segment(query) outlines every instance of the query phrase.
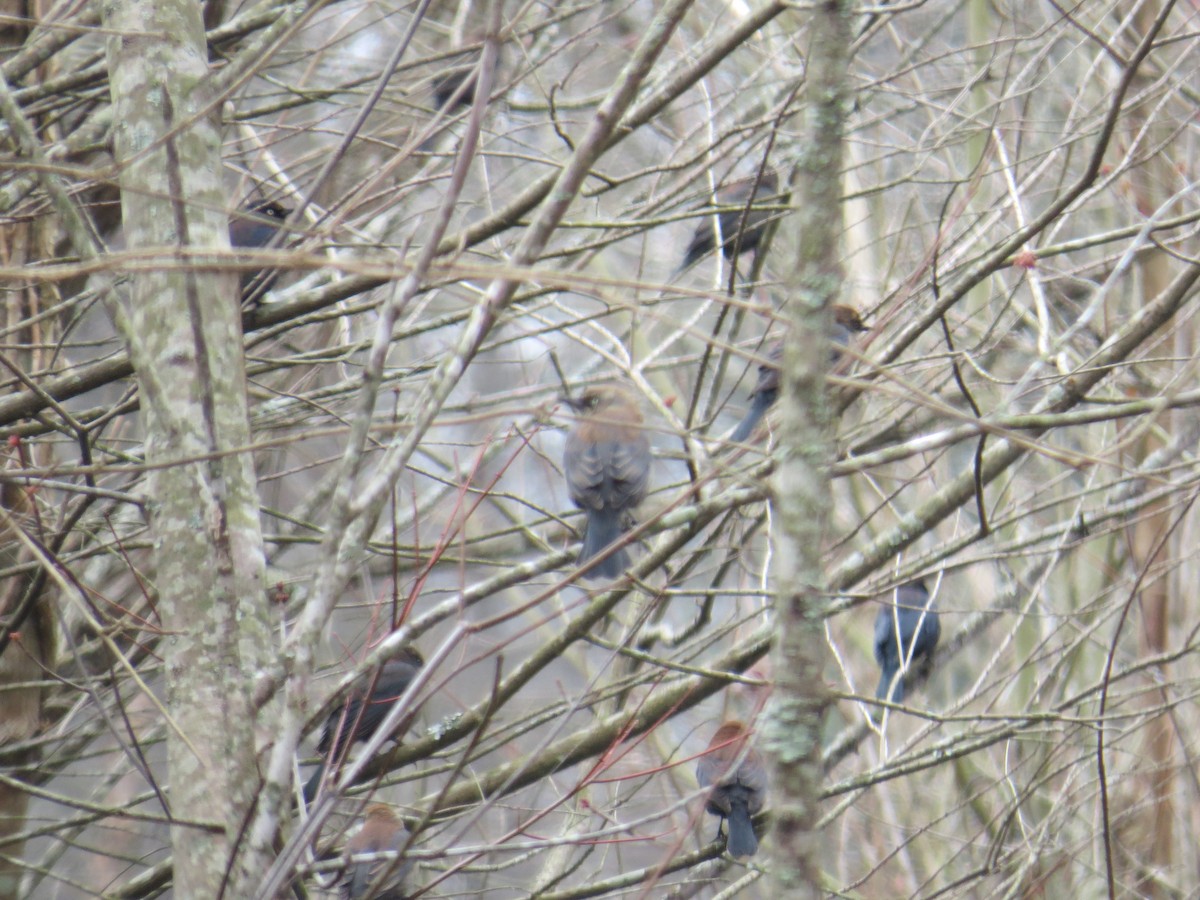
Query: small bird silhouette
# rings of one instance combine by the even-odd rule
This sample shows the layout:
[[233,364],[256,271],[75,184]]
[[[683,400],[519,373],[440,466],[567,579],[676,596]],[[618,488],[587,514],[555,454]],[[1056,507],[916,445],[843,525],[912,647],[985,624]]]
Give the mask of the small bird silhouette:
[[402,822],[386,804],[376,803],[367,806],[361,829],[346,842],[345,853],[351,857],[341,887],[341,896],[346,900],[362,900],[369,897],[379,900],[404,900],[403,883],[412,866],[411,860],[385,858],[355,861],[353,857],[362,854],[400,853],[407,839],[407,832]]
[[697,780],[702,787],[713,787],[706,802],[706,810],[728,824],[727,851],[736,858],[755,855],[758,845],[751,819],[764,805],[767,782],[765,769],[760,756],[748,743],[749,733],[741,722],[730,720],[720,726],[709,743],[709,749],[700,759],[697,766]]
[[[472,106],[475,98],[475,63],[468,64],[464,63],[435,78],[433,82],[433,91],[436,109],[446,108],[454,100],[454,106],[447,112],[454,113],[458,108]],[[456,99],[455,95],[463,85],[466,85]],[[469,78],[472,83],[466,84]]]
[[[774,211],[762,208],[778,193],[778,177],[774,171],[765,171],[761,178],[751,177],[733,182],[718,190],[716,194],[717,205],[721,208],[716,217],[722,253],[726,259],[733,259],[735,252],[739,255],[757,249],[769,221],[776,215]],[[712,217],[707,215],[696,228],[686,251],[679,271],[683,271],[708,254],[716,247]]]
[[[649,441],[643,427],[643,418],[636,397],[624,388],[613,384],[588,387],[578,398],[565,398],[580,415],[567,437],[564,458],[564,470],[571,499],[585,513],[586,525],[578,564],[582,565],[619,540],[626,527],[626,519],[645,496],[651,458]],[[591,568],[586,576],[617,578],[629,566],[629,557],[624,548],[618,548]]]
[[396,657],[384,663],[373,685],[369,676],[360,681],[352,690],[346,701],[331,713],[324,724],[317,748],[322,760],[304,788],[305,801],[311,803],[320,787],[326,768],[331,761],[337,763],[352,744],[372,737],[378,729],[392,706],[403,694],[425,661],[414,647],[404,647]]
[[[454,115],[461,108],[474,105],[480,74],[480,64],[484,55],[482,46],[488,36],[484,28],[468,26],[460,41],[450,51],[452,55],[440,61],[441,69],[432,81],[432,86],[435,108],[446,110],[447,114]],[[492,82],[501,67],[505,53],[505,45],[497,35],[497,41]],[[461,86],[462,91],[455,97]]]
[[[779,363],[782,359],[783,347],[782,341],[777,341],[768,350],[768,362],[760,364],[756,386],[752,392],[750,409],[731,435],[732,442],[744,442],[752,433],[766,412],[776,401],[779,389]],[[833,346],[831,350],[830,365],[835,366],[842,356],[840,347],[846,347],[855,333],[867,331],[856,309],[836,303],[833,307],[834,319],[829,338]]]
[[884,604],[877,614],[874,632],[874,655],[881,669],[881,676],[876,695],[880,699],[888,699],[896,703],[904,703],[907,673],[927,675],[931,667],[933,654],[940,637],[940,621],[923,580],[916,580],[899,587],[895,592],[895,601]]

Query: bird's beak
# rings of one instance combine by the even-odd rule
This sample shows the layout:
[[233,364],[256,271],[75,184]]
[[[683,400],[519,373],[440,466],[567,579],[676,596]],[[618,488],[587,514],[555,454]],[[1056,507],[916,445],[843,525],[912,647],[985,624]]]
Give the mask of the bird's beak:
[[579,411],[581,408],[581,401],[569,395],[564,394],[559,396],[559,401],[569,406],[572,410]]

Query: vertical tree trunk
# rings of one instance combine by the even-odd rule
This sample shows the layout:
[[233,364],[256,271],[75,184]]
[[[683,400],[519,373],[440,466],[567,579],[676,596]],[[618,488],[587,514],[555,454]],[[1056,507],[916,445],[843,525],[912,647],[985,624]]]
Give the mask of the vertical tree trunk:
[[[46,670],[53,667],[56,617],[49,592],[41,591],[19,623],[14,622],[37,575],[13,577],[0,584],[0,621],[14,626],[10,639],[0,656],[0,751],[33,737],[39,729],[45,692],[31,685],[46,681]],[[0,482],[0,568],[28,562],[34,558],[17,535],[18,529],[32,530],[31,502],[25,496],[23,487],[11,482]],[[0,783],[0,840],[25,831],[29,793],[14,786]],[[0,900],[18,897],[23,868],[16,861],[23,855],[24,843],[5,843],[0,858]],[[5,753],[4,766],[10,769],[33,761],[28,752],[15,755]]]
[[[0,641],[0,743],[5,768],[36,767],[36,755],[25,750],[9,754],[6,749],[34,737],[41,725],[46,692],[32,685],[44,682],[55,665],[58,619],[54,593],[46,589],[42,571],[0,581],[0,624],[11,631],[8,641]],[[58,335],[55,322],[40,315],[58,299],[52,288],[28,284],[7,286],[0,315],[0,329],[13,336],[14,347],[5,349],[6,360],[18,364],[24,372],[38,371],[46,365],[47,347],[52,347]],[[44,541],[27,483],[23,478],[20,482],[0,480],[0,568],[37,561],[29,543],[29,537]],[[52,255],[52,232],[45,220],[7,222],[0,230],[0,262],[15,270]],[[28,792],[13,785],[0,784],[0,841],[27,830]],[[0,852],[0,900],[18,897],[23,871],[24,843],[3,843]],[[23,446],[19,452],[7,447],[10,465],[45,464],[51,459],[46,445]],[[27,33],[30,20],[21,19],[0,28],[0,48],[7,49],[9,41]],[[0,4],[0,13],[29,16],[27,3]]]
[[[1122,845],[1133,849],[1138,860],[1125,877],[1125,883],[1135,885],[1140,895],[1149,898],[1165,896],[1163,886],[1152,874],[1170,871],[1175,863],[1175,738],[1170,711],[1148,719],[1143,732],[1144,766],[1128,797],[1134,813],[1127,818],[1132,825],[1122,837]],[[1183,531],[1175,527],[1179,513],[1174,504],[1160,501],[1139,517],[1129,531],[1133,560],[1144,577],[1140,587],[1140,642],[1146,655],[1162,654],[1169,648],[1172,601],[1172,579],[1157,574],[1173,559],[1186,559],[1191,548],[1178,546]],[[1153,155],[1129,174],[1136,206],[1143,215],[1155,215],[1183,184],[1175,165],[1186,165],[1168,152]],[[1149,303],[1170,285],[1176,260],[1170,252],[1150,247],[1138,255],[1144,303]],[[1148,146],[1170,146],[1172,130],[1160,122],[1147,122],[1143,109],[1135,107],[1131,113],[1128,131],[1130,142],[1140,139]],[[1147,706],[1160,705],[1169,711],[1174,698],[1170,689],[1171,675],[1164,667],[1157,672],[1156,686],[1144,698]],[[1162,4],[1146,1],[1132,10],[1138,39],[1151,31]],[[1140,463],[1162,447],[1162,432],[1148,428],[1135,449]],[[1167,413],[1162,420],[1168,434],[1182,437],[1182,430],[1191,427],[1191,417]],[[1188,337],[1188,323],[1175,325],[1182,359],[1193,352],[1195,345]],[[1154,79],[1150,74],[1140,73],[1134,83],[1145,88]],[[1184,206],[1175,202],[1167,214],[1179,214]],[[1168,378],[1175,366],[1167,366],[1162,373]]]
[[776,685],[764,743],[771,760],[774,828],[772,879],[778,896],[806,897],[820,894],[819,838],[814,829],[820,780],[820,734],[828,697],[821,673],[825,652],[822,615],[826,601],[822,548],[829,508],[830,410],[824,379],[829,366],[830,307],[838,295],[842,274],[837,263],[841,232],[840,217],[829,213],[840,208],[845,81],[850,34],[850,3],[834,0],[821,4],[811,16],[807,73],[808,115],[805,139],[806,152],[793,195],[800,243],[784,309],[788,332],[783,363],[779,463],[772,491],[776,520],[774,560],[777,627],[775,658]]
[[[262,861],[231,859],[231,849],[257,788],[249,684],[269,650],[258,503],[250,454],[239,314],[233,274],[175,270],[138,271],[108,308],[127,343],[138,376],[148,461],[153,467],[150,512],[167,677],[170,795],[176,894],[190,897],[245,896],[244,874]],[[220,163],[219,105],[206,89],[208,72],[199,5],[189,0],[112,0],[104,9],[114,113],[114,149],[119,169],[125,234],[129,248],[228,246]]]

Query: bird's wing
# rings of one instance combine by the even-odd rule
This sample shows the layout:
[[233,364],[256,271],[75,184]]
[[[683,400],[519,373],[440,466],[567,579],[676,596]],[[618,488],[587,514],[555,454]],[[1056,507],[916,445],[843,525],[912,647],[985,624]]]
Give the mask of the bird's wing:
[[606,471],[604,445],[586,443],[573,433],[567,439],[564,457],[564,467],[571,499],[580,508],[602,509],[605,505],[605,499],[600,489],[604,485]]
[[[881,608],[875,620],[874,637],[874,650],[876,659],[880,666],[886,668],[890,665],[894,667],[898,659],[896,648],[897,623],[896,618],[897,607],[890,603],[886,603]],[[903,634],[903,621],[901,617],[900,630]]]
[[610,445],[608,469],[612,485],[612,506],[623,509],[636,506],[645,496],[649,473],[650,461],[649,441],[644,434],[639,433],[635,439],[630,441],[616,442]]
[[908,653],[908,645],[912,642],[914,633],[919,624],[921,629],[913,649],[915,657],[932,651],[940,636],[940,620],[926,588],[918,584],[908,584],[901,587],[896,594],[901,613],[901,634],[905,645],[904,652]]

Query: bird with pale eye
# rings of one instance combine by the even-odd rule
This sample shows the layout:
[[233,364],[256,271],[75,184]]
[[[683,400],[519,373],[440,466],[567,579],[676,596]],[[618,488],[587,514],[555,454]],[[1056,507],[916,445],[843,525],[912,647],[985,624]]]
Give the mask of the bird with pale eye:
[[586,525],[578,561],[581,566],[596,557],[602,557],[585,573],[585,577],[618,578],[631,562],[624,547],[612,548],[627,530],[632,511],[645,497],[651,460],[650,444],[643,426],[643,418],[637,398],[628,390],[618,385],[600,385],[587,388],[576,398],[563,398],[579,415],[568,435],[564,455],[564,470],[571,499],[585,513]]
[[[783,354],[783,343],[779,340],[770,347],[767,357],[768,362],[759,365],[756,385],[751,395],[751,405],[746,415],[735,429],[730,439],[739,444],[749,438],[767,411],[775,402],[778,396],[780,381],[779,365]],[[836,304],[832,307],[834,318],[829,337],[831,344],[830,365],[835,367],[843,355],[840,348],[847,347],[854,335],[867,330],[856,310],[848,306]]]
[[[231,246],[236,249],[260,249],[271,243],[292,210],[281,206],[272,201],[264,201],[244,207],[236,213],[229,226]],[[244,271],[240,276],[239,283],[242,302],[255,301],[272,287],[277,273],[259,271]]]
[[265,247],[278,232],[281,225],[293,211],[271,201],[264,201],[244,207],[236,213],[229,227],[231,247],[250,249]]

